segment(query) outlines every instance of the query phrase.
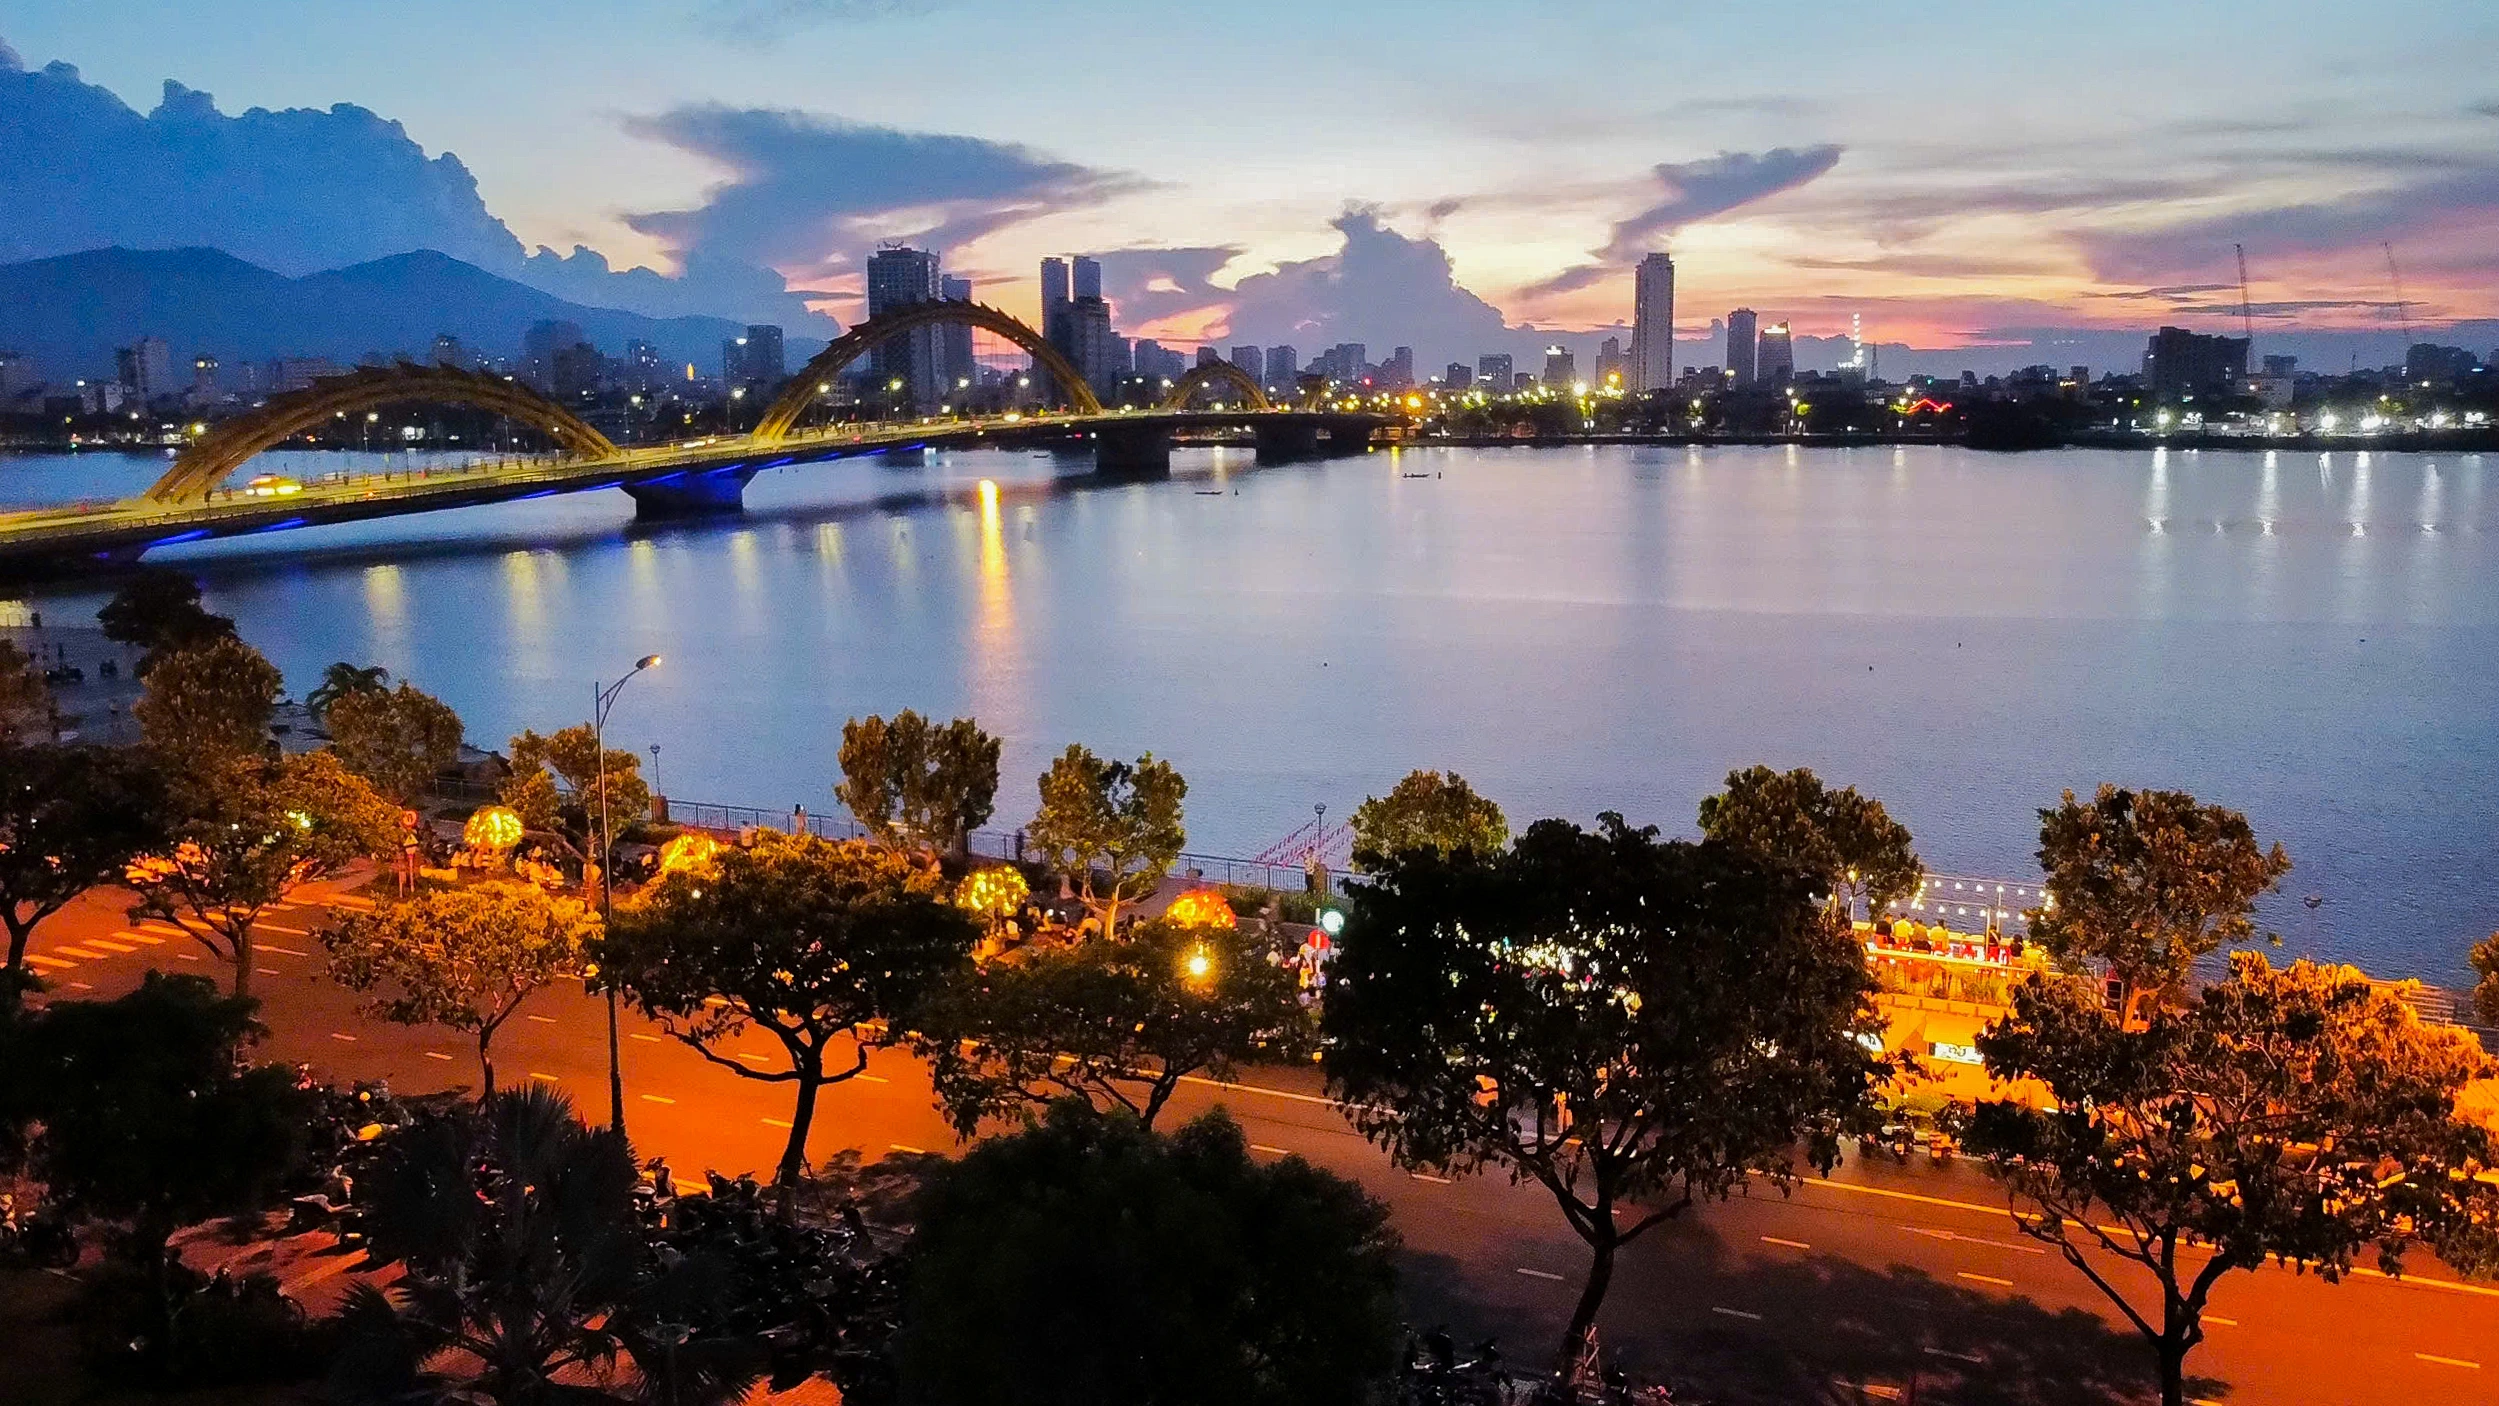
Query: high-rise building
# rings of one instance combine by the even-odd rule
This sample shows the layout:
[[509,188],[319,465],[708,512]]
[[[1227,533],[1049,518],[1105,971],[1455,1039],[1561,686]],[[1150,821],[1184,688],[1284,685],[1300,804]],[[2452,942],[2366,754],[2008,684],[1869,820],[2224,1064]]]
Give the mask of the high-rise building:
[[2249,339],[2197,334],[2180,328],[2164,326],[2149,340],[2141,371],[2154,395],[2228,395],[2246,376]]
[[1073,261],[1073,298],[1103,300],[1101,266],[1098,260],[1087,256],[1076,256]]
[[[871,351],[871,373],[881,394],[902,396],[913,406],[932,410],[943,400],[948,384],[944,377],[942,327],[931,323],[879,342]],[[908,307],[940,300],[942,293],[938,253],[893,243],[876,249],[867,262],[867,305],[870,318]]]
[[1201,367],[1219,362],[1222,358],[1217,347],[1202,344],[1196,348],[1193,365]]
[[134,345],[117,350],[118,381],[142,407],[182,389],[175,382],[169,345],[162,337],[141,336]]
[[569,320],[550,320],[535,322],[524,333],[521,364],[519,370],[520,379],[543,392],[553,387],[555,357],[557,352],[585,342],[586,337],[579,325]]
[[1751,386],[1757,378],[1758,366],[1757,314],[1750,308],[1740,308],[1731,312],[1726,319],[1726,367],[1730,383],[1737,387]]
[[1232,365],[1254,381],[1262,381],[1264,370],[1263,354],[1259,346],[1251,343],[1232,346],[1228,359]]
[[666,380],[667,370],[655,345],[646,340],[632,339],[627,342],[621,372],[627,388],[636,393],[647,393],[657,390]]
[[14,351],[0,351],[0,407],[22,399],[32,399],[35,393],[44,383],[34,359],[26,353]]
[[[939,330],[941,349],[941,379],[944,387],[943,400],[959,400],[968,389],[979,384],[979,372],[973,348],[973,329],[968,323],[946,323]],[[973,302],[973,285],[968,278],[941,276],[940,297],[947,302],[968,303]]]
[[1394,349],[1390,358],[1381,368],[1381,378],[1388,387],[1403,389],[1414,385],[1414,352],[1410,346],[1399,346]]
[[1354,342],[1345,342],[1335,345],[1330,354],[1333,358],[1332,378],[1348,383],[1361,380],[1369,369],[1366,344]]
[[1626,382],[1628,389],[1643,393],[1673,386],[1674,264],[1665,252],[1647,254],[1638,266],[1635,281],[1634,333]]
[[1756,349],[1755,378],[1761,384],[1776,387],[1793,381],[1795,372],[1792,337],[1788,323],[1782,321],[1760,331]]
[[1297,349],[1289,345],[1278,345],[1267,348],[1265,358],[1264,385],[1272,391],[1288,390],[1296,385],[1301,371]]
[[1462,362],[1451,362],[1446,368],[1443,380],[1444,387],[1451,390],[1465,390],[1470,388],[1474,375],[1473,369]]
[[1070,299],[1069,271],[1065,260],[1057,257],[1049,257],[1042,260],[1040,266],[1041,306],[1041,329],[1045,337],[1051,336],[1052,327]]
[[745,344],[745,374],[755,384],[766,389],[776,385],[787,376],[783,330],[779,325],[759,324],[746,327]]
[[1479,378],[1488,383],[1488,388],[1496,394],[1509,392],[1514,386],[1514,361],[1512,355],[1495,353],[1480,355],[1477,367]]
[[1559,344],[1548,346],[1545,352],[1542,384],[1550,388],[1570,388],[1578,379],[1575,354]]
[[1593,383],[1601,387],[1629,388],[1629,366],[1620,338],[1609,336],[1600,345],[1592,377]]

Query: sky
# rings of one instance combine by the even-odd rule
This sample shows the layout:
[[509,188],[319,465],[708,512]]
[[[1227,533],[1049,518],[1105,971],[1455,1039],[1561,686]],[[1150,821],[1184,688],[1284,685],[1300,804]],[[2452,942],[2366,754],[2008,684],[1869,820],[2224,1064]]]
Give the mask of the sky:
[[2387,9],[2305,1],[1884,6],[1263,0],[1247,7],[1037,0],[440,0],[387,6],[366,0],[0,1],[0,258],[38,257],[86,242],[215,242],[288,273],[432,246],[573,297],[657,312],[707,311],[803,323],[802,305],[855,320],[861,260],[880,238],[931,244],[990,301],[1031,317],[1042,254],[1103,253],[1125,328],[1187,341],[1413,341],[1427,364],[1524,328],[1587,329],[1627,321],[1637,259],[1672,251],[1686,339],[1739,304],[1829,336],[1860,314],[1876,340],[1946,348],[2169,323],[2235,330],[2241,243],[2260,329],[2392,329],[2398,290],[2419,325],[2499,316],[2499,5],[2433,0]]

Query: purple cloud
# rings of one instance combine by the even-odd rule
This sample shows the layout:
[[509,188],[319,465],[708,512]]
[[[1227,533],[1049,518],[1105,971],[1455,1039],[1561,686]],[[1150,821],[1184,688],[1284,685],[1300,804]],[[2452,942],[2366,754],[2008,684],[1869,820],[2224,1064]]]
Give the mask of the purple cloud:
[[1558,294],[1590,285],[1611,269],[1633,261],[1651,249],[1658,237],[1811,182],[1835,167],[1845,150],[1834,143],[1801,148],[1781,147],[1758,153],[1726,152],[1695,162],[1659,164],[1651,171],[1663,194],[1655,203],[1613,226],[1607,245],[1592,253],[1592,262],[1568,270],[1528,290],[1534,295]]

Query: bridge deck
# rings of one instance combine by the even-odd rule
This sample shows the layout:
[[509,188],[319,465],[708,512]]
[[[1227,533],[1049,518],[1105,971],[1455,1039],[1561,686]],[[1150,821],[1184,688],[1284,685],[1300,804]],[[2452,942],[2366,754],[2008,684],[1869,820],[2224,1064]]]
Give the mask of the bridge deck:
[[127,558],[150,547],[609,488],[666,484],[675,479],[753,473],[782,466],[914,447],[1019,446],[1128,429],[1146,432],[1248,428],[1256,424],[1376,422],[1376,417],[1290,410],[1249,413],[1167,411],[1142,413],[1018,415],[894,424],[846,425],[792,433],[766,444],[744,436],[719,436],[621,451],[602,458],[548,457],[318,479],[278,496],[223,489],[203,503],[167,504],[144,498],[64,505],[0,514],[0,559]]

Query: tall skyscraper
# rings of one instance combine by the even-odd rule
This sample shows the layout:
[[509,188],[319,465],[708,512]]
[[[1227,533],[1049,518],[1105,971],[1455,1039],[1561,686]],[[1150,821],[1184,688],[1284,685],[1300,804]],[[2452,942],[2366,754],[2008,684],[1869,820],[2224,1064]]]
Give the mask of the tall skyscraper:
[[553,389],[556,354],[587,340],[579,325],[567,320],[543,320],[531,325],[524,333],[522,379],[543,392]]
[[1414,385],[1414,350],[1408,346],[1400,346],[1395,348],[1389,360],[1382,367],[1382,378],[1388,386],[1401,389]]
[[757,324],[746,327],[744,373],[753,384],[765,388],[776,385],[787,376],[783,330],[779,325]]
[[1451,362],[1446,368],[1443,380],[1444,387],[1451,390],[1465,390],[1471,387],[1474,377],[1474,369],[1462,362]]
[[1775,387],[1793,381],[1795,372],[1792,340],[1789,325],[1784,321],[1773,324],[1760,332],[1757,345],[1756,379],[1762,384]]
[[[941,351],[941,378],[944,388],[943,400],[959,401],[965,390],[979,384],[979,372],[973,349],[973,330],[968,324],[950,323],[940,327]],[[968,278],[944,276],[940,279],[940,294],[944,301],[966,303],[973,302],[973,285]]]
[[1052,334],[1053,324],[1063,312],[1070,297],[1069,271],[1064,259],[1049,256],[1041,261],[1040,274],[1042,314],[1041,329],[1046,338]]
[[1545,352],[1542,385],[1553,388],[1569,388],[1578,378],[1575,354],[1559,344],[1548,346]]
[[1757,314],[1750,308],[1740,308],[1731,312],[1726,319],[1726,365],[1731,383],[1740,388],[1754,383],[1758,369],[1757,352]]
[[1262,381],[1264,366],[1261,348],[1253,343],[1232,346],[1228,361],[1254,381]]
[[1103,299],[1101,265],[1097,260],[1086,256],[1076,256],[1073,262],[1073,296],[1077,299],[1091,298],[1097,300]]
[[1263,382],[1268,389],[1275,391],[1290,390],[1296,385],[1300,372],[1297,349],[1289,345],[1277,345],[1266,349]]
[[1487,383],[1487,388],[1497,394],[1507,393],[1514,387],[1513,358],[1510,354],[1485,354],[1479,357],[1477,370],[1480,379]]
[[[880,393],[905,395],[913,405],[932,409],[941,402],[947,384],[944,379],[941,328],[930,324],[885,340],[871,350],[871,367]],[[938,253],[896,244],[881,247],[870,256],[867,267],[868,312],[871,318],[913,305],[937,301],[941,295]]]
[[1601,387],[1610,386],[1628,390],[1635,388],[1629,375],[1630,365],[1619,338],[1608,336],[1600,345],[1592,379],[1594,384]]
[[1646,255],[1637,268],[1635,286],[1635,313],[1628,388],[1643,393],[1673,386],[1674,265],[1669,255],[1659,252]]

